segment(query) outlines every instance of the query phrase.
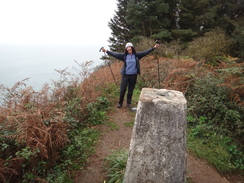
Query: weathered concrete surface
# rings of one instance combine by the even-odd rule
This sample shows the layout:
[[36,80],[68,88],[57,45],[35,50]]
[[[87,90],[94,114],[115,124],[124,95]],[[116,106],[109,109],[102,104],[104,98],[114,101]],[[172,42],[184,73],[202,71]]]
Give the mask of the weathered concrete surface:
[[161,89],[143,88],[140,97],[137,110],[134,127],[133,129],[129,152],[129,156],[124,178],[124,183],[184,183],[186,180],[186,105],[187,103],[185,98],[181,92],[171,90]]

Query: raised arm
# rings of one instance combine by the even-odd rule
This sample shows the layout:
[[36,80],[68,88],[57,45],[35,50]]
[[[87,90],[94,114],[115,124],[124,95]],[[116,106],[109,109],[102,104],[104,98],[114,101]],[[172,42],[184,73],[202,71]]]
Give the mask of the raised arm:
[[101,48],[101,50],[109,55],[114,57],[122,61],[124,61],[124,53],[116,53],[114,52],[106,50],[108,49]]
[[156,44],[154,47],[144,51],[140,52],[137,53],[138,58],[141,59],[142,58],[153,51],[160,46],[158,45],[160,44]]

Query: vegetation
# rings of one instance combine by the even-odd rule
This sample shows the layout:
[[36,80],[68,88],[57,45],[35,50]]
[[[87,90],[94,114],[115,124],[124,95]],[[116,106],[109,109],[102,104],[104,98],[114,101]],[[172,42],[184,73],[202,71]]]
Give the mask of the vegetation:
[[[118,89],[108,67],[103,65],[93,73],[87,73],[89,63],[85,63],[81,68],[86,75],[82,81],[74,78],[68,79],[69,74],[64,71],[59,71],[61,75],[60,80],[55,82],[52,89],[45,85],[40,92],[33,91],[31,87],[26,87],[24,81],[19,82],[11,88],[1,87],[3,99],[0,118],[1,122],[0,136],[1,146],[1,162],[0,175],[2,182],[28,182],[32,180],[47,182],[71,182],[75,171],[85,165],[87,157],[93,152],[94,144],[100,134],[91,127],[106,122],[106,112],[111,104],[117,101]],[[154,54],[141,61],[142,73],[138,80],[137,88],[134,93],[133,102],[137,102],[142,87],[150,87],[172,89],[182,91],[188,100],[188,149],[198,156],[203,158],[212,164],[221,172],[240,172],[244,170],[243,153],[243,135],[244,131],[243,116],[243,63],[239,63],[235,58],[222,56],[218,58],[214,64],[193,60],[179,55],[179,46],[175,43],[162,45]],[[115,62],[110,65],[117,81],[119,81],[122,62]],[[143,49],[150,40],[146,38],[141,38],[141,42],[136,43]],[[113,173],[121,180],[123,170],[109,174],[114,181]],[[170,53],[171,58],[162,57]],[[132,122],[124,125],[132,125]],[[111,123],[111,128],[115,128]],[[159,67],[159,73],[156,72]]]
[[239,0],[228,1],[226,0],[219,0],[215,1],[209,0],[166,0],[162,1],[156,0],[117,0],[118,9],[113,17],[109,22],[109,26],[112,32],[112,35],[109,39],[110,44],[112,50],[123,51],[124,43],[129,41],[136,42],[138,36],[142,36],[163,42],[170,42],[173,40],[180,40],[183,45],[189,43],[195,38],[202,37],[204,34],[217,28],[224,30],[227,35],[230,36],[234,44],[230,53],[231,56],[237,56],[243,59],[243,33],[244,27],[243,23],[244,17],[244,2]]
[[[188,124],[187,137],[187,145],[190,152],[206,160],[216,168],[219,172],[224,173],[237,172],[241,173],[244,169],[244,161],[243,157],[244,153],[243,140],[244,126],[243,89],[244,85],[243,81],[243,63],[239,63],[236,58],[223,56],[215,57],[214,62],[202,60],[203,61],[196,61],[192,59],[180,59],[187,57],[177,55],[178,46],[167,44],[160,46],[159,50],[156,52],[159,56],[164,55],[166,51],[161,48],[166,48],[172,52],[172,59],[155,56],[149,56],[141,61],[142,73],[138,81],[137,86],[139,91],[144,87],[153,87],[158,88],[158,75],[160,78],[160,84],[161,88],[165,88],[182,91],[186,96],[188,103],[188,115],[187,120]],[[121,175],[124,170],[123,166],[124,162],[116,161],[123,158],[128,152],[121,154],[121,150],[112,154],[113,160],[111,158],[108,169],[108,182],[121,182]],[[150,40],[142,37],[142,41],[137,44],[141,50]],[[157,60],[159,60],[159,76],[157,72]],[[213,49],[218,44],[213,44],[209,49]],[[119,164],[121,165],[116,165],[114,170],[112,165]],[[121,167],[118,171],[116,167]],[[208,37],[206,41],[210,40]],[[116,157],[113,156],[116,153]]]
[[[222,0],[214,1],[206,0],[190,1],[186,0],[176,1],[142,1],[132,0],[128,1],[118,0],[118,9],[113,19],[108,23],[112,31],[112,37],[110,37],[111,49],[115,51],[123,51],[125,41],[133,41],[138,51],[143,50],[154,44],[154,39],[159,39],[162,43],[154,53],[155,55],[148,56],[141,61],[142,74],[139,78],[135,92],[134,104],[138,99],[141,88],[146,87],[162,88],[178,90],[184,93],[188,101],[188,150],[205,159],[212,164],[221,172],[243,172],[244,168],[244,138],[244,109],[243,34],[244,30],[243,19],[243,1],[236,0],[229,2]],[[99,133],[92,127],[106,122],[106,112],[113,103],[117,100],[118,90],[117,84],[120,79],[120,69],[123,63],[115,61],[110,65],[114,73],[116,83],[109,69],[106,65],[98,67],[94,73],[90,69],[91,62],[78,64],[80,73],[76,77],[64,70],[60,71],[60,80],[53,82],[53,89],[46,85],[38,92],[25,85],[25,80],[18,82],[11,88],[0,86],[1,99],[0,116],[0,182],[28,182],[32,181],[47,182],[72,182],[74,171],[80,169],[86,162],[87,157],[93,152],[94,144],[99,137]],[[109,169],[109,182],[120,181],[125,167],[126,155],[125,150],[111,155],[107,160],[109,164],[115,170]],[[125,125],[131,126],[132,122]]]
[[[107,179],[106,183],[121,183],[123,182],[124,172],[125,174],[126,165],[128,157],[128,150],[120,149],[119,150],[112,152],[109,156],[105,158],[106,165],[107,167],[106,171],[107,175]],[[192,183],[192,182],[190,178],[191,177],[187,177],[186,183]]]
[[111,155],[106,158],[105,159],[106,162],[108,167],[107,171],[107,175],[108,179],[107,183],[122,183],[123,181],[124,171],[125,171],[128,155],[128,150],[121,149],[117,151],[114,151]]
[[204,36],[196,38],[191,42],[189,44],[187,48],[184,52],[183,54],[191,57],[197,60],[206,60],[208,64],[209,63],[213,65],[213,64],[217,64],[215,58],[221,55],[228,55],[230,54],[233,43],[231,39],[227,36],[223,30],[217,29],[212,31],[211,31],[204,34]]
[[[178,90],[184,92],[188,102],[188,112],[187,121],[188,125],[187,134],[187,146],[189,151],[197,156],[206,160],[216,168],[220,173],[243,172],[244,168],[244,161],[243,157],[244,153],[243,144],[244,122],[243,93],[243,64],[237,63],[231,58],[223,58],[218,61],[218,66],[213,67],[190,59],[170,59],[159,57],[161,83],[159,84],[164,88]],[[105,160],[109,160],[107,170],[107,182],[121,182],[121,178],[124,173],[124,164],[128,160],[124,157],[128,155],[128,151],[118,150]],[[142,71],[144,71],[140,77],[137,85],[139,89],[145,87],[158,87],[156,70],[157,66],[156,63],[158,59],[154,56],[150,56],[142,61]],[[191,182],[189,177],[186,182]]]
[[100,124],[106,120],[105,114],[110,104],[107,98],[103,96],[94,98],[87,103],[82,96],[80,87],[78,87],[77,79],[68,80],[69,73],[64,70],[60,72],[61,76],[59,81],[54,81],[54,88],[51,90],[48,86],[44,86],[40,92],[36,92],[30,87],[25,86],[24,80],[15,84],[12,88],[7,88],[1,85],[1,91],[3,98],[2,105],[0,109],[0,148],[0,178],[1,182],[29,182],[33,181],[48,182],[72,182],[73,171],[81,168],[85,163],[87,158],[93,152],[94,144],[98,137],[99,133],[89,126]]

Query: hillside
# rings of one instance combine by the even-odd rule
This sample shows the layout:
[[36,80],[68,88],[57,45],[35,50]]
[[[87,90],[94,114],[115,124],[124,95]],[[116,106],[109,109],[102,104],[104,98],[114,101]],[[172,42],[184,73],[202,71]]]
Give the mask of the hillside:
[[[4,102],[0,109],[0,139],[1,143],[0,154],[0,182],[30,182],[34,180],[38,182],[73,182],[75,176],[77,182],[94,181],[93,176],[98,182],[105,180],[104,158],[111,154],[111,151],[123,148],[128,150],[132,127],[134,120],[135,114],[126,108],[119,109],[115,108],[119,96],[120,70],[123,62],[114,61],[111,65],[106,64],[96,69],[93,73],[89,73],[89,68],[91,61],[82,64],[78,63],[80,72],[75,78],[67,79],[70,75],[65,70],[59,71],[61,75],[60,80],[53,82],[55,87],[51,88],[46,84],[40,92],[34,91],[32,87],[26,85],[25,80],[18,82],[11,88],[0,86],[1,96]],[[208,65],[204,61],[199,62],[189,59],[173,59],[150,55],[141,60],[141,74],[138,78],[133,98],[133,107],[137,105],[138,100],[141,89],[145,87],[154,88],[161,88],[178,90],[184,93],[188,103],[187,121],[188,173],[189,180],[197,182],[200,177],[212,180],[216,179],[235,183],[244,182],[244,178],[239,176],[244,168],[243,135],[243,116],[244,112],[243,107],[244,86],[243,79],[243,63],[238,63],[228,57],[226,62],[219,59],[216,66]],[[95,149],[95,155],[90,156]],[[96,130],[100,131],[101,138]],[[95,141],[98,146],[93,146]]]
[[[76,177],[76,183],[87,183],[102,182],[106,179],[104,167],[104,159],[115,150],[124,149],[128,149],[131,135],[132,127],[126,127],[126,124],[134,121],[135,114],[126,108],[119,109],[115,108],[117,98],[112,98],[114,107],[108,114],[110,123],[97,126],[98,130],[102,132],[102,137],[99,141],[94,155],[89,158],[87,165],[83,171]],[[195,77],[200,77],[209,72],[214,72],[213,68],[206,66],[207,70],[201,68],[203,63],[192,60],[191,59],[183,60],[172,59],[152,56],[148,56],[141,61],[142,73],[138,80],[138,86],[142,83],[148,87],[153,87],[158,88],[159,84],[163,88],[178,90],[184,93],[189,89],[191,80]],[[212,183],[222,183],[234,182],[232,183],[244,182],[244,178],[236,174],[221,174],[211,165],[204,160],[195,156],[192,153],[188,152],[187,163],[187,175],[192,182],[199,183],[205,182]],[[96,89],[105,87],[111,84],[118,85],[120,81],[120,69],[123,63],[115,61],[110,66],[115,77],[115,82],[110,69],[108,65],[99,69],[98,71],[93,73],[82,85],[83,91],[89,91],[85,97],[93,100],[102,93],[93,93]],[[161,82],[158,84],[158,75],[157,71],[159,68]],[[138,102],[134,99],[134,107]],[[159,66],[157,63],[159,58]],[[94,95],[94,99],[90,97]],[[117,128],[113,128],[114,124]],[[236,94],[240,91],[239,89]]]
[[[97,144],[95,154],[90,157],[86,166],[84,170],[78,173],[75,182],[78,183],[103,183],[106,179],[106,175],[104,170],[106,165],[104,160],[114,151],[122,149],[128,150],[132,131],[132,127],[127,127],[126,124],[132,122],[135,116],[135,113],[126,108],[119,109],[115,108],[108,113],[110,123],[115,125],[116,129],[109,125],[103,125],[95,127],[103,134]],[[242,180],[237,176],[221,175],[210,165],[205,161],[196,157],[189,153],[188,152],[187,161],[187,177],[191,179],[195,183],[235,183]]]

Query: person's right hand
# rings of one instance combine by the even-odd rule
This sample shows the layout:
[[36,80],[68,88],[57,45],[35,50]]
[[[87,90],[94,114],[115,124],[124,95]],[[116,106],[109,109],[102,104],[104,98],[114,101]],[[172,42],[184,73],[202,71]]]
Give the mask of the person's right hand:
[[107,52],[107,50],[103,48],[101,49],[103,52]]

